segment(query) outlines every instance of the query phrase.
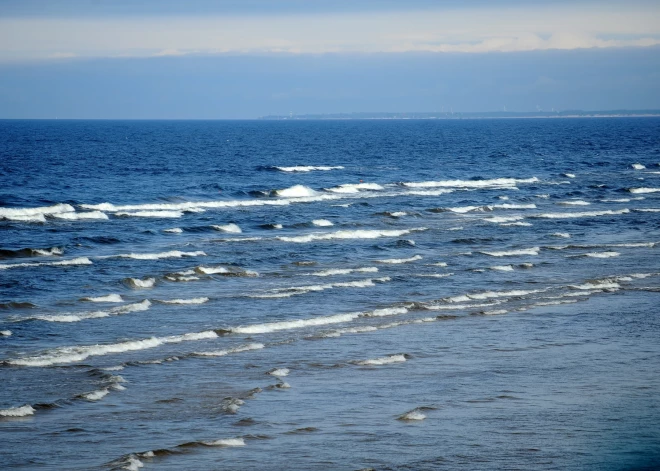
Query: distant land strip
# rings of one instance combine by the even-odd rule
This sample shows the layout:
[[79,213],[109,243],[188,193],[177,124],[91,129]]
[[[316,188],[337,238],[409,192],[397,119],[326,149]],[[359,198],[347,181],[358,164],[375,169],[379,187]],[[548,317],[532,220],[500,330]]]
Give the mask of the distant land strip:
[[524,118],[599,118],[622,117],[660,117],[660,110],[651,109],[649,110],[614,110],[592,111],[575,110],[553,111],[513,112],[506,111],[494,112],[469,112],[447,111],[419,112],[363,112],[320,114],[304,114],[274,115],[260,116],[259,120],[363,120],[386,119],[501,119]]

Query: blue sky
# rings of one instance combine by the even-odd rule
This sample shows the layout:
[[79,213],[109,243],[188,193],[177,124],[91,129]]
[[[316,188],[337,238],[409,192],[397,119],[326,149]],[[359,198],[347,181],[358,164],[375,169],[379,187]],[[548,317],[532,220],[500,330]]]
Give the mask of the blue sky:
[[109,1],[103,0],[5,0],[0,3],[0,117],[161,118],[248,118],[271,113],[309,113],[367,111],[431,111],[442,106],[471,111],[551,109],[660,108],[660,2],[643,0],[619,1],[464,0],[364,0],[360,1],[270,0]]

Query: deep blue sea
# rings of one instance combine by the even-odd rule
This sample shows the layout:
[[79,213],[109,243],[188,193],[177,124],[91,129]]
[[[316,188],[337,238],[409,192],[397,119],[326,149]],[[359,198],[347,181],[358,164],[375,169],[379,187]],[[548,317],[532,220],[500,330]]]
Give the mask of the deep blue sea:
[[0,121],[0,468],[22,470],[473,470],[660,470],[660,119],[654,118],[575,119],[304,121]]

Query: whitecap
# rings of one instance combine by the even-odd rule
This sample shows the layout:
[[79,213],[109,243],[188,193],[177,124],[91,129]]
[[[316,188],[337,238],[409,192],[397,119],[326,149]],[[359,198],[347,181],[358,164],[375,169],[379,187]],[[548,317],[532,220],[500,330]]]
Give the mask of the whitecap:
[[660,192],[660,188],[647,188],[643,187],[641,188],[633,188],[629,189],[629,192],[636,194],[653,193]]
[[310,188],[303,185],[294,185],[292,187],[275,191],[276,194],[281,197],[290,198],[313,197],[318,195],[318,192]]
[[377,366],[395,363],[407,362],[405,355],[401,354],[395,354],[397,355],[392,355],[384,357],[377,358],[360,361],[356,362],[356,364],[364,366]]
[[197,298],[181,299],[161,300],[157,300],[158,302],[166,304],[201,304],[205,303],[209,301],[209,297],[201,297]]
[[283,172],[300,172],[323,171],[327,171],[343,169],[345,168],[342,166],[297,166],[283,167],[275,166],[275,168]]
[[441,187],[472,188],[490,188],[511,187],[515,187],[517,183],[534,183],[540,181],[535,177],[527,179],[501,178],[486,180],[455,180],[439,181],[411,182],[403,183],[404,186],[418,188]]
[[211,226],[216,230],[231,233],[242,233],[242,232],[241,228],[237,225],[233,223],[229,223],[231,224],[221,225],[215,225]]
[[211,275],[212,274],[224,274],[229,273],[229,270],[225,267],[217,266],[219,267],[209,267],[199,266],[195,268],[195,272],[197,272],[201,274]]
[[0,336],[4,336],[8,337],[12,335],[12,332],[9,330],[4,330],[0,331]]
[[426,419],[426,415],[417,410],[413,410],[406,413],[398,417],[398,420],[407,421],[420,421]]
[[99,356],[153,348],[167,344],[210,339],[217,338],[218,335],[213,331],[203,331],[205,332],[192,333],[163,337],[154,337],[138,340],[132,340],[111,344],[103,344],[61,347],[50,350],[40,355],[7,360],[6,363],[18,366],[39,367],[83,361],[91,356]]
[[109,295],[94,297],[86,297],[81,299],[82,301],[95,302],[108,302],[113,303],[124,302],[123,298],[118,294],[107,294]]
[[635,211],[642,212],[660,212],[660,209],[654,208],[641,208],[639,209],[635,209]]
[[508,217],[498,217],[484,218],[483,220],[488,222],[495,223],[508,223],[521,220],[525,218],[521,216],[510,216]]
[[642,164],[638,163],[635,163],[631,165],[632,168],[636,170],[641,170],[646,169],[646,166]]
[[564,173],[562,174],[561,175],[568,178],[575,178],[576,176],[575,174],[571,173]]
[[555,237],[564,238],[569,238],[572,236],[568,233],[558,232],[556,232],[551,234],[551,236]]
[[87,393],[81,394],[80,397],[86,400],[91,401],[96,401],[101,399],[107,395],[109,394],[109,389],[105,388],[100,390],[94,391]]
[[587,257],[598,258],[608,258],[615,257],[620,255],[620,253],[612,251],[608,251],[604,252],[599,252],[587,253],[583,255]]
[[83,320],[101,318],[124,314],[134,312],[145,311],[152,305],[148,299],[141,302],[119,306],[108,310],[74,313],[55,315],[40,315],[28,317],[24,319],[32,319],[50,322],[61,322],[65,323],[78,322]]
[[520,227],[526,227],[533,226],[533,224],[527,222],[523,222],[517,221],[519,222],[505,223],[499,224],[500,226],[507,227],[519,226]]
[[510,256],[533,255],[538,255],[540,248],[538,247],[531,247],[533,248],[504,251],[497,251],[491,252],[483,251],[480,253],[487,255],[497,257]]
[[323,227],[327,227],[335,225],[330,221],[325,219],[317,219],[312,221],[312,224],[316,226]]
[[361,313],[348,313],[346,314],[339,314],[308,319],[302,319],[276,322],[237,327],[229,329],[232,332],[242,334],[257,334],[268,333],[283,330],[288,330],[316,326],[338,323],[343,323],[352,321],[360,317]]
[[153,278],[140,279],[134,278],[128,278],[127,280],[130,285],[135,288],[150,288],[154,286],[156,280]]
[[501,271],[514,271],[514,270],[513,266],[509,265],[504,265],[506,266],[495,266],[489,267],[490,270]]
[[360,183],[358,184],[345,184],[339,185],[335,187],[329,188],[325,188],[325,190],[330,192],[337,193],[347,193],[349,194],[358,193],[362,190],[370,190],[377,191],[384,190],[384,187],[378,184],[372,183]]
[[170,233],[176,233],[178,234],[183,232],[184,231],[180,228],[171,228],[169,229],[164,229],[163,232]]
[[546,213],[538,214],[529,217],[541,218],[558,219],[574,218],[591,217],[611,215],[617,215],[629,213],[631,211],[628,209],[622,209],[620,210],[605,210],[601,211],[579,212]]
[[238,353],[246,351],[257,350],[265,348],[265,345],[261,343],[252,343],[240,346],[229,349],[203,352],[195,352],[194,355],[203,356],[214,357],[225,356],[234,353]]
[[158,211],[145,211],[123,212],[116,212],[115,215],[119,217],[134,217],[157,218],[179,218],[183,216],[183,211],[167,210],[160,210]]
[[419,255],[415,255],[415,256],[409,258],[397,259],[389,259],[375,260],[375,262],[389,264],[400,264],[407,263],[419,260],[421,260],[423,257]]
[[147,253],[139,254],[137,253],[123,254],[108,256],[105,258],[126,258],[140,260],[154,260],[168,258],[194,257],[199,256],[206,256],[206,253],[202,251],[188,252],[184,252],[176,250],[175,251],[171,251],[159,253]]
[[233,438],[229,439],[222,439],[210,442],[204,442],[202,443],[208,446],[233,447],[245,446],[245,442],[243,438]]
[[392,308],[385,308],[377,309],[367,312],[362,313],[360,317],[385,317],[399,315],[404,314],[408,312],[408,308],[404,307],[396,307]]
[[560,202],[557,204],[561,205],[570,206],[583,206],[590,205],[591,203],[581,200],[569,200],[567,201]]
[[0,218],[22,220],[19,218],[38,218],[42,221],[45,221],[44,216],[70,212],[75,212],[75,208],[68,204],[58,204],[46,207],[26,208],[10,208],[0,207]]
[[357,239],[371,239],[383,237],[398,237],[416,231],[423,231],[427,228],[415,228],[417,229],[395,230],[346,230],[324,233],[314,233],[306,235],[289,237],[283,236],[278,236],[277,239],[285,242],[306,243],[314,241],[326,240]]
[[268,372],[268,374],[274,376],[279,377],[283,377],[288,375],[290,371],[288,368],[277,368]]
[[52,214],[52,218],[53,217],[57,219],[70,220],[105,220],[109,219],[107,215],[100,211],[90,211],[88,212],[69,212]]
[[54,266],[60,266],[83,265],[89,265],[93,263],[86,257],[79,257],[77,258],[52,262],[18,263],[20,264],[0,264],[0,270],[7,269],[25,267]]
[[35,410],[30,404],[23,406],[0,410],[0,417],[23,417],[35,414]]
[[373,272],[378,272],[378,267],[363,267],[365,268],[345,269],[330,269],[322,271],[310,273],[308,275],[315,276],[325,277],[328,276],[343,275],[360,272],[368,273]]

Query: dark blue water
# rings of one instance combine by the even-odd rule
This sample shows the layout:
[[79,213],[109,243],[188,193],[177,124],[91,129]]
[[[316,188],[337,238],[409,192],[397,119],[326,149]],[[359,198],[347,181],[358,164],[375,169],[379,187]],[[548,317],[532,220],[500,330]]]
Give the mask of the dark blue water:
[[0,460],[7,469],[287,469],[296,470],[577,469],[660,469],[660,322],[658,318],[660,283],[660,119],[620,119],[256,122],[0,121]]

